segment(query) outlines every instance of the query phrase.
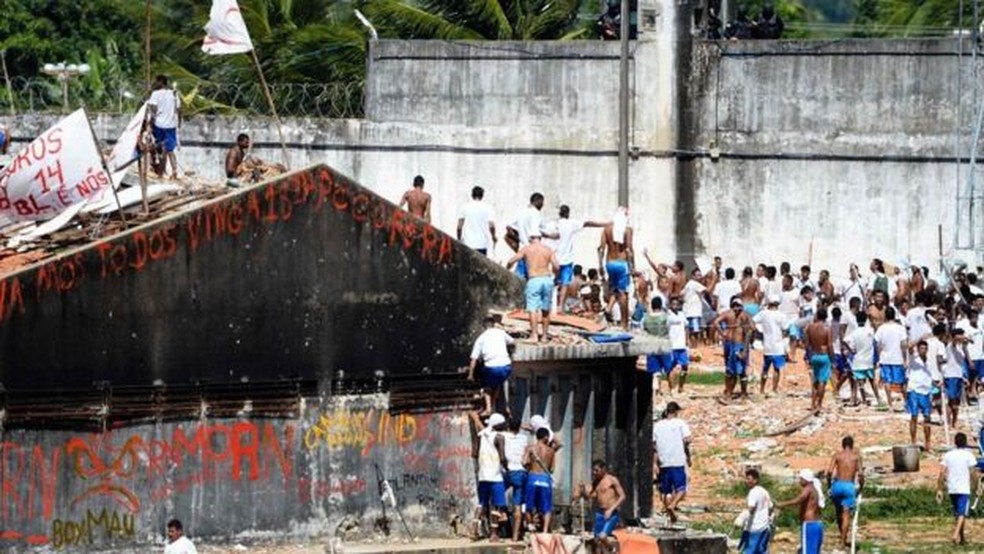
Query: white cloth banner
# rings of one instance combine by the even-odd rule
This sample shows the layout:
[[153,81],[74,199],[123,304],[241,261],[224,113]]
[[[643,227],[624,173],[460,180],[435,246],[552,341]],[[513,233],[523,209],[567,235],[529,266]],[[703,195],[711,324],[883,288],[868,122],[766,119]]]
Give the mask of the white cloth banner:
[[243,53],[251,51],[253,47],[251,39],[236,0],[213,0],[209,21],[205,26],[206,35],[201,50],[207,54],[218,55]]
[[50,128],[14,156],[10,164],[0,171],[0,223],[23,221],[44,221],[55,217],[68,208],[80,202],[101,199],[104,193],[110,190],[111,180],[106,171],[85,111],[81,109],[66,117]]
[[106,166],[114,173],[121,172],[134,161],[137,159],[136,149],[142,128],[146,115],[147,103],[145,102],[131,119],[122,133],[116,142],[107,160]]

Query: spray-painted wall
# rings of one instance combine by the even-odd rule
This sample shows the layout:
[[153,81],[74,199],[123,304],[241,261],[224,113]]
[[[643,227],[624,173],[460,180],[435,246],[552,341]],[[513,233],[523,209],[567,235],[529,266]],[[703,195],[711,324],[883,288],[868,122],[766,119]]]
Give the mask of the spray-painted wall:
[[[390,484],[409,527],[417,536],[446,536],[453,533],[452,522],[464,522],[472,515],[476,500],[473,431],[468,414],[457,412],[390,414],[388,394],[305,398],[293,418],[202,418],[198,420],[141,424],[97,433],[45,430],[5,430],[0,445],[0,548],[11,553],[46,544],[60,550],[84,552],[94,546],[132,547],[160,540],[167,520],[178,516],[192,537],[247,541],[252,538],[359,538],[379,533],[374,524],[381,513],[376,466]],[[555,501],[565,504],[575,484],[590,480],[590,459],[606,459],[630,496],[622,510],[624,517],[648,516],[652,504],[651,385],[648,374],[634,370],[634,359],[620,359],[547,368],[535,365],[519,370],[510,384],[514,415],[527,419],[534,413],[546,414],[564,445],[557,459]],[[391,533],[398,536],[403,532],[396,515],[389,509]]]

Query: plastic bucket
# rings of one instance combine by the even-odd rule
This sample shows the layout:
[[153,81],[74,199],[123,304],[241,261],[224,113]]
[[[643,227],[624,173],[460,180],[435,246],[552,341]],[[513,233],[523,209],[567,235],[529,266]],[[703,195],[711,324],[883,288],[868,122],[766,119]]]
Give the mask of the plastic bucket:
[[920,451],[918,446],[914,445],[906,445],[902,446],[895,446],[892,448],[894,472],[915,472],[919,471],[919,467]]

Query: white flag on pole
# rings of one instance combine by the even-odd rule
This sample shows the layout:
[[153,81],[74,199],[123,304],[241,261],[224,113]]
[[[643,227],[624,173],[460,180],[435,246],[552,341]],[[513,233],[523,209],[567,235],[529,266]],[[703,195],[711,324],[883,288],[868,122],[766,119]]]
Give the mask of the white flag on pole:
[[202,47],[204,53],[214,55],[234,54],[250,52],[253,48],[251,39],[236,0],[213,0],[209,21],[204,28],[206,32]]
[[14,156],[9,165],[0,172],[0,224],[22,221],[43,221],[53,218],[70,207],[80,202],[99,199],[110,189],[111,180],[104,167],[102,158],[84,109],[79,109],[47,130]]
[[107,160],[106,166],[113,172],[115,177],[117,173],[125,172],[126,168],[131,164],[138,159],[136,150],[144,121],[146,117],[147,103],[145,102],[131,119],[122,133],[116,142]]

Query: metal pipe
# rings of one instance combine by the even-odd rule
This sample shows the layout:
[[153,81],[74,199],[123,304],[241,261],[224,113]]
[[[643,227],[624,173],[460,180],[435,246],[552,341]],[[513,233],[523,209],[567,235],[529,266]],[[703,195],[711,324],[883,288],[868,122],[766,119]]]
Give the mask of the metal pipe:
[[628,151],[629,104],[629,41],[630,25],[629,0],[621,0],[620,17],[620,39],[621,47],[619,73],[619,134],[618,157],[618,205],[628,207],[629,199]]

